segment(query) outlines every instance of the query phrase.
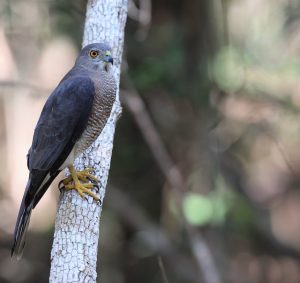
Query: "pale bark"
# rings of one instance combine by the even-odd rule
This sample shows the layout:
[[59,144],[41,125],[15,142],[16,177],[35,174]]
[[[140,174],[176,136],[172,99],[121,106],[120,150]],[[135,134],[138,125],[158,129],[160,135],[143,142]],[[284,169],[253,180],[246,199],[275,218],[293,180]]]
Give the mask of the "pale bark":
[[[51,259],[50,282],[96,282],[97,275],[96,271],[96,267],[100,226],[101,206],[90,197],[86,200],[81,198],[77,192],[73,191],[64,191],[61,195],[56,218],[54,238],[51,254]],[[127,0],[89,0],[87,6],[86,18],[83,43],[83,46],[95,42],[108,42],[112,48],[114,60],[113,70],[118,86],[120,79],[120,68],[122,57],[124,34],[124,29],[127,16]],[[121,113],[121,108],[119,100],[119,95],[117,95],[117,99],[114,105],[109,119],[101,134],[95,143],[81,156],[75,162],[76,169],[82,169],[86,167],[92,167],[96,169],[96,175],[100,181],[98,195],[103,202],[108,176],[113,145],[113,139],[115,130],[116,122]]]

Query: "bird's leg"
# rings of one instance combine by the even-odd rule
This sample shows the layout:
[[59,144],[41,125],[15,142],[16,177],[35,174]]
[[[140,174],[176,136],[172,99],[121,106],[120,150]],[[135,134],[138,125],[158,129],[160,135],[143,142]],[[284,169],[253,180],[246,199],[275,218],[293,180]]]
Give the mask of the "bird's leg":
[[[73,189],[77,191],[80,195],[80,196],[84,198],[85,197],[84,193],[85,194],[92,196],[96,201],[99,201],[99,198],[90,190],[94,188],[94,184],[90,183],[86,183],[90,180],[91,180],[97,183],[98,179],[90,173],[94,171],[94,170],[90,168],[80,171],[76,171],[76,170],[73,165],[72,165],[68,167],[68,168],[70,172],[70,176],[69,176],[61,182],[64,184],[64,188],[67,190],[71,190]],[[70,184],[69,184],[72,180],[73,182],[74,183]],[[85,183],[81,183],[80,181],[87,182]]]

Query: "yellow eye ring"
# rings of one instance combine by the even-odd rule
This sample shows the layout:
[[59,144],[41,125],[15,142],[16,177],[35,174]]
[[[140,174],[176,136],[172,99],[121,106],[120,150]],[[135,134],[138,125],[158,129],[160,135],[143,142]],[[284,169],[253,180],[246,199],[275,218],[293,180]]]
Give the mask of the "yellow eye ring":
[[92,59],[96,58],[99,54],[100,53],[96,50],[91,50],[89,54],[91,58],[94,58]]

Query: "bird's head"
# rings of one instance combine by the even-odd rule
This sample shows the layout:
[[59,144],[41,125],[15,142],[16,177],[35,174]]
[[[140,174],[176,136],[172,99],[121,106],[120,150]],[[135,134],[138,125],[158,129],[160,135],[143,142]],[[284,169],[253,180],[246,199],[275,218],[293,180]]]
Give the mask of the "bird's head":
[[86,46],[82,49],[76,61],[75,65],[84,67],[85,68],[95,70],[101,70],[108,71],[110,67],[113,63],[113,58],[111,53],[111,49],[109,45],[105,43],[94,43]]

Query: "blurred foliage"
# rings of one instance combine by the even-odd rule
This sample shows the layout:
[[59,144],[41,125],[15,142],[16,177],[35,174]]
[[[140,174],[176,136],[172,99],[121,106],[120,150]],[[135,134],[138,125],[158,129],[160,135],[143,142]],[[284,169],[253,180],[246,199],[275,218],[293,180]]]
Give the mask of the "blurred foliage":
[[[202,236],[210,249],[222,282],[243,283],[300,282],[299,259],[300,243],[298,237],[300,230],[299,163],[300,130],[299,126],[300,86],[298,77],[300,73],[300,0],[279,1],[251,0],[212,1],[152,0],[151,25],[147,28],[129,17],[126,29],[125,58],[128,68],[122,75],[121,88],[129,92],[135,89],[143,102],[167,150],[183,177],[185,185],[181,207],[176,206],[175,195],[143,136],[143,132],[126,106],[117,127],[107,197],[104,205],[99,264],[102,282],[164,282],[157,258],[161,254],[169,282],[205,282],[200,277],[192,247],[180,215],[181,209],[187,223]],[[27,2],[22,0],[0,2],[1,22],[20,70],[34,69],[35,55],[54,38],[66,37],[80,49],[84,20],[86,1],[29,1],[33,5],[24,12]],[[9,262],[9,247],[11,235],[0,231],[0,282],[46,282],[53,226],[49,231],[29,234],[24,261],[12,266]],[[169,240],[161,244],[156,228]],[[34,6],[38,15],[30,13]],[[1,200],[8,195],[1,192]],[[141,29],[146,35],[141,39]],[[140,7],[140,1],[133,1]],[[113,188],[120,190],[117,195]],[[29,55],[24,57],[26,49]]]
[[83,27],[84,21],[83,23],[85,13],[86,1],[81,0],[79,1],[71,1],[73,2],[65,1],[49,1],[49,13],[52,20],[52,36],[59,36],[61,35],[69,37],[77,43],[80,48],[81,44],[83,31]]

